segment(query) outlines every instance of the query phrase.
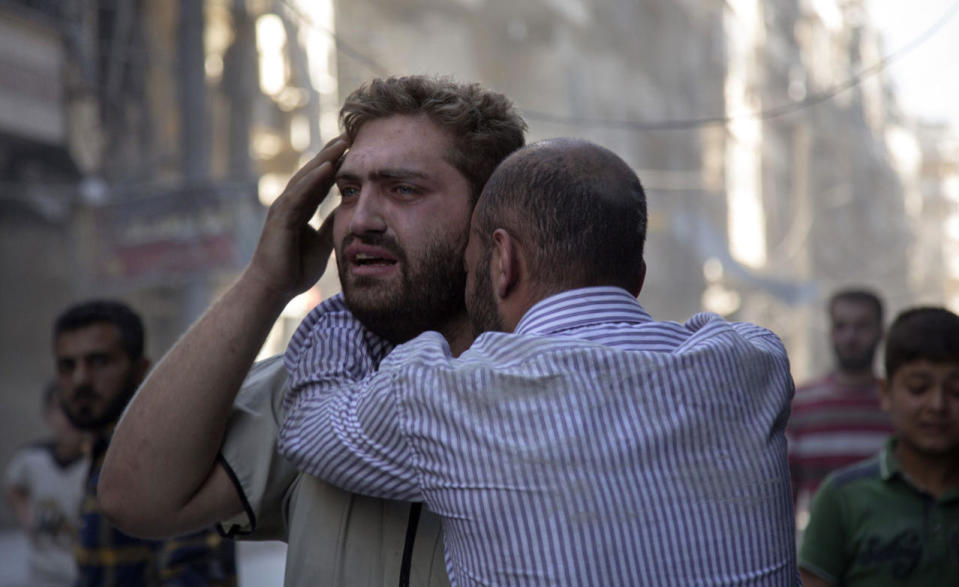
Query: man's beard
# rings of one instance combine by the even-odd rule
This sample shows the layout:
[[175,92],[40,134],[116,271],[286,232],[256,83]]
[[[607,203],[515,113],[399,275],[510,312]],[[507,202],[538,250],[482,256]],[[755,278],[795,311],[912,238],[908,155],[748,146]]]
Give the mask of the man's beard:
[[429,243],[417,266],[410,264],[405,252],[394,241],[383,238],[362,237],[364,243],[385,248],[397,257],[400,268],[401,283],[396,287],[363,277],[350,277],[345,273],[349,263],[346,259],[338,260],[338,271],[346,303],[349,309],[362,324],[378,335],[395,344],[406,342],[427,330],[438,330],[451,320],[465,313],[464,294],[466,279],[462,260],[466,242],[441,242],[435,239]]
[[[135,374],[131,372],[123,390],[107,404],[103,412],[98,414],[91,410],[75,406],[65,395],[61,394],[61,404],[66,417],[75,428],[86,431],[97,431],[108,427],[116,422],[134,394],[138,386]],[[77,395],[95,393],[88,386],[75,390],[71,397]]]
[[860,371],[871,370],[873,366],[875,353],[878,343],[861,352],[843,352],[838,348],[834,348],[835,357],[840,370],[845,371]]
[[468,314],[472,325],[474,338],[487,331],[504,331],[501,318],[497,310],[489,269],[493,250],[489,247],[484,253],[475,270],[472,289],[466,297]]

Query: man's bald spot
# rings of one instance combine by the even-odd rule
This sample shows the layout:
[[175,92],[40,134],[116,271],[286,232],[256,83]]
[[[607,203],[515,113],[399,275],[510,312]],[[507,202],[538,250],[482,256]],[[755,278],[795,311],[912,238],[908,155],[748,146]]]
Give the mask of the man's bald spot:
[[595,183],[594,193],[613,198],[632,198],[638,194],[622,188],[629,186],[639,187],[639,180],[631,168],[616,154],[604,147],[580,138],[561,137],[543,140],[521,149],[505,160],[502,166],[510,165],[515,160],[518,165],[533,160],[545,167],[551,167],[579,180],[587,180]]
[[545,281],[567,286],[585,283],[622,285],[635,282],[634,276],[644,271],[643,252],[646,229],[646,206],[644,192],[638,177],[622,159],[608,149],[579,138],[557,138],[534,143],[512,154],[494,172],[486,186],[476,209],[476,227],[479,235],[488,237],[497,228],[503,228],[520,241],[532,246],[531,253],[537,276]]

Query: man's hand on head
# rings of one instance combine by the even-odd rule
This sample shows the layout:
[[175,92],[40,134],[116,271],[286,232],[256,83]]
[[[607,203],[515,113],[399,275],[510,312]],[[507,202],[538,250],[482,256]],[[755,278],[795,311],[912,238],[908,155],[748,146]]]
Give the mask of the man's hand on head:
[[325,145],[323,149],[291,178],[284,191],[271,205],[252,260],[244,272],[247,277],[256,280],[286,299],[290,299],[312,286],[323,273],[333,250],[331,214],[318,231],[309,222],[333,185],[337,169],[348,146],[345,137],[338,137]]

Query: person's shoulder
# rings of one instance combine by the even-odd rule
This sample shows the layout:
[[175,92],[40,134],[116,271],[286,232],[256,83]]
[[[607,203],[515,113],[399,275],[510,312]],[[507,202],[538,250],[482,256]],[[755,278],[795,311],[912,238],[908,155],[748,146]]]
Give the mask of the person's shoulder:
[[786,349],[779,336],[769,329],[753,323],[729,321],[714,313],[703,312],[692,316],[684,325],[689,333],[689,339],[677,350],[684,351],[708,348],[718,351],[722,350],[745,358],[750,356],[761,355],[784,364],[788,363]]
[[717,314],[710,312],[700,312],[689,318],[684,324],[685,329],[692,335],[705,336],[719,336],[725,333],[732,333],[745,339],[766,339],[781,344],[779,337],[768,328],[750,322],[736,321],[730,321]]
[[251,368],[247,376],[247,382],[258,382],[265,378],[282,377],[285,372],[283,366],[283,355],[279,354],[255,362]]
[[847,491],[854,490],[858,484],[865,482],[870,482],[882,479],[881,465],[879,456],[877,455],[869,458],[838,469],[830,473],[825,479],[822,485],[836,491]]
[[38,460],[36,459],[48,460],[52,459],[55,453],[53,439],[40,439],[30,441],[22,444],[14,450],[12,459],[27,460]]
[[836,387],[834,377],[831,373],[827,373],[798,385],[796,391],[796,404],[814,404],[823,400],[828,400],[832,398],[836,395]]
[[297,330],[310,330],[318,326],[347,328],[361,330],[365,328],[349,309],[342,294],[337,294],[323,301],[310,310]]
[[26,443],[16,449],[6,465],[5,472],[5,485],[10,486],[16,486],[25,482],[25,477],[35,471],[48,470],[56,466],[54,447],[52,440],[42,440]]
[[423,364],[434,367],[438,367],[452,360],[453,356],[448,342],[444,336],[438,332],[432,331],[426,331],[411,340],[397,346],[389,353],[380,365],[380,370],[383,370],[400,366],[413,366]]
[[264,402],[269,403],[274,402],[274,396],[281,395],[283,390],[287,387],[288,373],[284,363],[284,356],[280,354],[258,361],[252,366],[245,379],[234,403],[235,407],[241,409],[260,408]]
[[530,357],[536,357],[551,353],[584,353],[601,349],[613,350],[609,345],[573,335],[494,332],[490,331],[481,334],[467,352],[460,356],[463,360],[482,361],[493,358],[499,361],[523,361]]
[[801,390],[810,389],[831,388],[834,384],[834,377],[832,373],[825,373],[803,382],[796,387]]
[[764,326],[758,324],[747,322],[729,322],[730,327],[741,336],[755,344],[760,344],[769,346],[779,352],[785,353],[785,347],[780,337],[770,329]]

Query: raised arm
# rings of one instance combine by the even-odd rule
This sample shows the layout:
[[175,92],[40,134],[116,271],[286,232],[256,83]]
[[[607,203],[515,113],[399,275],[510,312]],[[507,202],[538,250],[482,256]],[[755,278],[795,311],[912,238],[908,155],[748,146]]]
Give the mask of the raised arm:
[[203,527],[241,511],[242,503],[224,468],[215,463],[232,403],[270,329],[287,302],[313,284],[323,272],[332,250],[330,221],[317,231],[307,223],[331,187],[337,163],[348,145],[337,138],[293,176],[283,194],[271,206],[253,258],[237,280],[178,341],[143,383],[119,423],[107,453],[98,488],[101,509],[118,527],[132,534],[147,537],[165,537]]

